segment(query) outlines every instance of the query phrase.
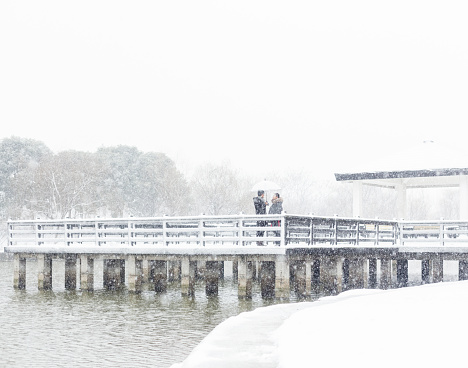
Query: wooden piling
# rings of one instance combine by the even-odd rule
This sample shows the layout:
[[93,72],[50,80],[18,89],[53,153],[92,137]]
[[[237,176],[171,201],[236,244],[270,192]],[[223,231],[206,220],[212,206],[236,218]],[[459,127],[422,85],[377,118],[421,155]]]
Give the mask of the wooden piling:
[[320,264],[320,279],[322,288],[325,293],[333,294],[337,294],[343,291],[343,259],[340,257],[329,257],[321,259]]
[[392,281],[391,260],[389,259],[382,258],[380,261],[380,288],[385,290],[391,287],[392,283]]
[[76,255],[68,255],[65,259],[65,289],[68,290],[76,290],[77,284],[77,260]]
[[87,255],[82,254],[80,257],[80,289],[83,291],[90,291],[94,290],[94,259]]
[[194,295],[195,279],[195,275],[196,261],[190,261],[190,257],[183,257],[181,263],[181,291],[182,295],[186,296],[190,296]]
[[275,262],[275,297],[281,299],[285,298],[289,298],[290,290],[290,283],[289,285],[290,277],[289,262],[287,257],[283,255],[277,255]]
[[38,280],[38,290],[48,290],[52,289],[52,259],[49,255],[43,254],[37,254]]
[[14,280],[13,284],[15,289],[19,289],[21,290],[26,288],[26,258],[22,255],[18,253],[14,253]]
[[245,298],[252,298],[252,262],[247,261],[245,257],[240,257],[237,262],[238,266],[238,297],[242,299]]

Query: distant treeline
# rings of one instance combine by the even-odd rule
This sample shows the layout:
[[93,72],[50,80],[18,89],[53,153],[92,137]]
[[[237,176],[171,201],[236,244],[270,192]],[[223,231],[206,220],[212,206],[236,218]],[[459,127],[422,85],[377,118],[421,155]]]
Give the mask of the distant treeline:
[[[75,151],[66,151],[55,154],[43,143],[35,140],[13,137],[0,140],[0,209],[2,219],[31,219],[39,217],[44,219],[90,217],[98,215],[113,217],[132,216],[154,216],[199,214],[200,211],[214,214],[225,213],[238,213],[243,210],[242,198],[235,198],[239,192],[234,175],[227,172],[212,173],[207,175],[196,175],[193,183],[189,183],[170,158],[164,154],[151,152],[143,153],[134,147],[124,146],[101,148],[94,153]],[[225,193],[220,193],[215,179],[222,180]]]
[[[191,170],[195,173],[188,178],[165,153],[143,152],[129,146],[103,147],[93,153],[77,151],[65,151],[54,154],[44,143],[36,140],[12,137],[0,140],[0,222],[10,219],[43,219],[135,216],[139,217],[197,215],[204,213],[208,215],[254,213],[252,198],[255,194],[250,191],[255,182],[264,179],[244,176],[227,164],[223,165],[206,164]],[[279,167],[277,172],[270,175],[267,179],[275,181],[282,186],[281,195],[284,199],[284,209],[290,214],[312,214],[323,216],[352,216],[352,186],[330,180],[316,181],[311,173],[289,171]],[[377,188],[366,188],[364,195],[366,217],[394,218],[396,199],[394,192]],[[423,195],[410,198],[409,209],[411,218],[423,219],[434,215],[449,218],[456,218],[457,202],[453,195],[445,196],[435,213]]]

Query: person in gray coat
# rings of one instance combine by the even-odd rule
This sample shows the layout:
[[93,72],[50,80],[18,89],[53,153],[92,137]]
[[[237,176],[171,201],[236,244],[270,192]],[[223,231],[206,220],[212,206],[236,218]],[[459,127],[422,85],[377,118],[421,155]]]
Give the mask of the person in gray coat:
[[[280,197],[279,193],[275,193],[273,196],[272,200],[272,204],[269,210],[269,214],[281,214],[283,211],[283,198]],[[271,222],[271,226],[275,227],[279,227],[281,225],[281,221],[280,220],[276,220]],[[280,231],[274,231],[274,236],[279,237],[280,237]],[[275,242],[276,246],[280,244],[280,242]]]

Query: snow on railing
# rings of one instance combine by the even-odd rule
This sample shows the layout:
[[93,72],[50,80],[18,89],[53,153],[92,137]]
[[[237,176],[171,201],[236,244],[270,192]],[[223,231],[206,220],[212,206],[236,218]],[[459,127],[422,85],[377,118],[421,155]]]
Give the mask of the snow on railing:
[[258,215],[200,216],[111,219],[80,219],[13,221],[8,221],[8,245],[13,246],[17,245],[40,246],[46,245],[63,246],[85,245],[98,246],[176,246],[180,245],[215,246],[277,245],[281,246],[294,245],[328,244],[332,245],[345,244],[367,244],[371,245],[388,244],[396,244],[398,223],[394,221],[375,220],[355,218],[323,217],[282,214],[278,215]]
[[406,245],[418,243],[423,243],[441,246],[450,245],[468,245],[468,222],[462,221],[438,220],[440,221],[402,221],[399,226],[400,240],[401,245]]

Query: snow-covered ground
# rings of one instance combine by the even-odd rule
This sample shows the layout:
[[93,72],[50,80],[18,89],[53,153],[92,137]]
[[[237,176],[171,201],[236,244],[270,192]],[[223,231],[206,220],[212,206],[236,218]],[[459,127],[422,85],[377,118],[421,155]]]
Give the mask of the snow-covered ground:
[[356,290],[345,292],[337,296],[325,297],[316,302],[278,305],[256,309],[228,319],[216,327],[190,354],[183,363],[176,364],[171,368],[266,367],[293,368],[308,367],[396,367],[437,367],[463,366],[466,362],[466,350],[465,331],[468,327],[468,281],[443,283],[389,290]]

